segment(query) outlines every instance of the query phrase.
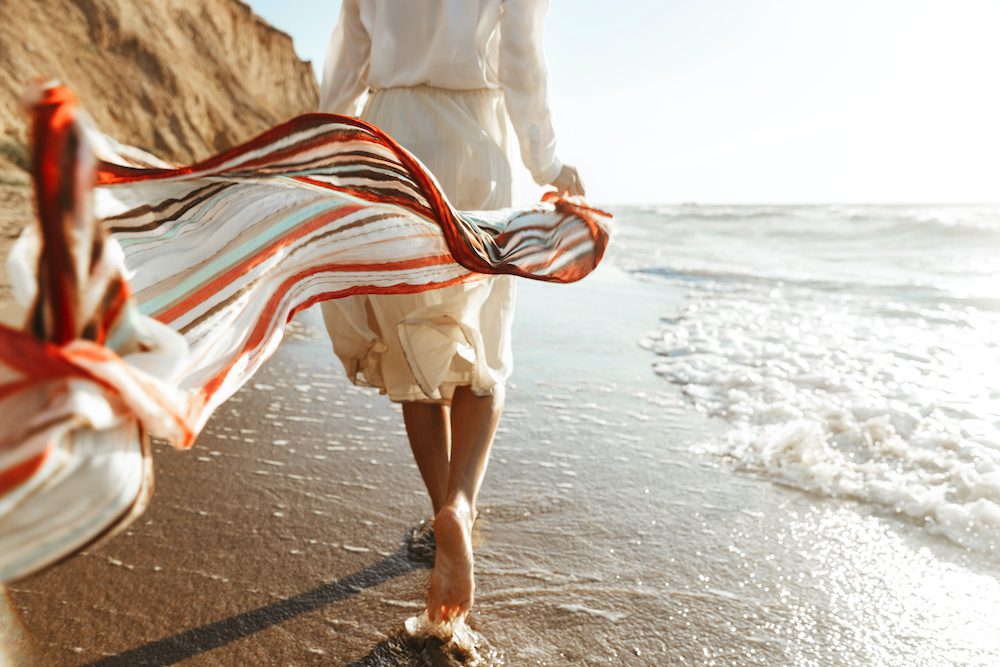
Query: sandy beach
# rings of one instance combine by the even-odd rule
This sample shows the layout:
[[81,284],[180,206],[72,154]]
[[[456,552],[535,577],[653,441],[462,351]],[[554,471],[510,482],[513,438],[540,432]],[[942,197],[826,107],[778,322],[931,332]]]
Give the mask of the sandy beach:
[[[1000,606],[1000,566],[901,520],[860,504],[814,496],[728,469],[725,462],[691,450],[693,445],[719,436],[726,426],[695,411],[678,389],[651,372],[652,355],[636,341],[682,303],[684,292],[636,279],[613,265],[613,261],[580,284],[560,287],[521,281],[515,337],[516,371],[481,501],[477,536],[477,603],[470,622],[486,639],[495,665],[988,665],[1000,662],[1000,637],[994,629]],[[401,639],[402,621],[419,611],[430,571],[408,556],[404,536],[431,512],[409,452],[396,405],[346,382],[325,341],[317,312],[300,316],[279,351],[253,381],[217,413],[191,452],[156,447],[156,492],[151,509],[127,532],[101,548],[10,588],[8,609],[0,606],[6,652],[43,665],[433,665],[435,661]]]

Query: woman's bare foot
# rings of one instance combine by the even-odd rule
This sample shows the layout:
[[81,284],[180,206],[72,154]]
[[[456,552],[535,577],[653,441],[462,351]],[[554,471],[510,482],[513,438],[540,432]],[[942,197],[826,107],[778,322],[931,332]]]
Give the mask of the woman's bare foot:
[[436,543],[435,565],[432,573],[428,599],[428,615],[431,621],[439,623],[463,619],[473,604],[474,589],[473,556],[471,535],[472,519],[471,510],[466,502],[457,502],[444,506],[435,517],[434,532]]

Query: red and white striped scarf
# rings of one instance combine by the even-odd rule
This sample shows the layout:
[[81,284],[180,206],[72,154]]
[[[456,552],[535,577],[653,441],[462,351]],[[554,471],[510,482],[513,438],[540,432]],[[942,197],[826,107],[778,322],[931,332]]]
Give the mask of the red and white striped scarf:
[[182,447],[189,447],[214,410],[251,378],[278,346],[287,322],[299,311],[320,301],[358,294],[399,294],[425,291],[501,273],[554,282],[572,282],[589,274],[601,260],[608,241],[607,214],[567,199],[554,199],[529,208],[484,212],[456,212],[422,164],[377,128],[358,119],[324,114],[304,115],[201,163],[179,169],[91,130],[66,87],[41,89],[33,105],[34,175],[39,225],[24,231],[9,261],[27,324],[21,329],[0,327],[0,582],[25,576],[124,526],[144,509],[149,493],[148,434]]

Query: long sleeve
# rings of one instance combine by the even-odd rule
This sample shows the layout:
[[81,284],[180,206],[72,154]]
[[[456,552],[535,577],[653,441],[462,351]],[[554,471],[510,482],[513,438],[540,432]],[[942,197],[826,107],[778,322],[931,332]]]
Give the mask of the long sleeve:
[[339,21],[331,37],[326,54],[321,92],[320,110],[324,112],[356,116],[358,101],[367,88],[371,44],[370,37],[361,20],[358,0],[343,0]]
[[555,155],[555,135],[551,120],[547,90],[547,74],[543,50],[543,23],[549,0],[503,0],[500,24],[499,65],[499,81],[504,93],[508,112],[518,138],[522,160],[536,182],[541,185],[550,184],[559,174],[563,166]]

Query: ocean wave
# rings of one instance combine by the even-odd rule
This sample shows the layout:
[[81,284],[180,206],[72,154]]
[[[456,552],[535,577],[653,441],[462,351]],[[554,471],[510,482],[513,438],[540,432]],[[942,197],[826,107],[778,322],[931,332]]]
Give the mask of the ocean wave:
[[713,206],[683,205],[681,206],[661,206],[652,208],[646,211],[664,219],[717,220],[747,220],[782,217],[795,217],[797,212],[794,208],[775,206]]
[[1000,310],[1000,224],[1000,207],[938,207],[864,206],[742,207],[737,216],[727,207],[704,207],[716,220],[684,218],[692,207],[668,207],[676,217],[669,219],[661,208],[619,210],[618,234],[610,255],[616,263],[642,277],[692,283],[711,281],[744,282],[767,286],[797,284],[823,292],[848,291],[888,298],[993,310]]
[[[869,276],[851,280],[844,276],[837,280],[827,279],[793,272],[781,267],[774,267],[770,275],[759,273],[662,266],[624,266],[625,270],[638,278],[660,280],[683,287],[706,284],[718,284],[731,289],[748,286],[764,289],[810,290],[826,294],[851,294],[864,299],[879,299],[883,302],[875,307],[882,315],[893,317],[933,317],[930,313],[943,309],[949,312],[944,316],[951,320],[956,315],[967,321],[964,310],[971,309],[979,311],[1000,312],[1000,298],[966,291],[958,292],[930,282],[915,281],[902,283],[885,280],[881,282]],[[919,305],[903,306],[904,301]]]
[[1000,205],[927,207],[923,206],[879,205],[662,205],[660,206],[619,207],[613,212],[623,220],[655,219],[659,223],[673,224],[687,222],[698,224],[714,222],[722,225],[751,223],[755,221],[770,222],[775,233],[800,234],[823,233],[825,228],[836,228],[853,234],[871,232],[880,235],[904,232],[922,234],[952,233],[995,236],[1000,233]]
[[1000,326],[999,317],[955,312],[958,317],[936,321],[906,307],[907,321],[880,314],[879,300],[867,303],[850,294],[831,295],[826,299],[810,298],[804,293],[707,283],[692,286],[684,308],[641,342],[658,355],[655,371],[680,388],[701,411],[730,420],[733,429],[722,439],[702,444],[700,450],[729,459],[735,466],[814,493],[866,502],[926,524],[929,530],[978,551],[1000,552],[1000,412],[993,384],[1000,371],[1000,346],[979,333]]

